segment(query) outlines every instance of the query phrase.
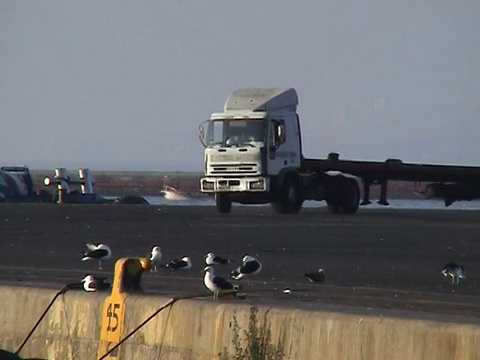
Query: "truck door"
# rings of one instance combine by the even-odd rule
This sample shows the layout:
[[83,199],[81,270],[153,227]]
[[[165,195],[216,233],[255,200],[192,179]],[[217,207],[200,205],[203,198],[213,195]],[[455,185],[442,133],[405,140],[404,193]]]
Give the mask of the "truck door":
[[283,169],[287,167],[299,167],[300,165],[299,137],[298,132],[295,128],[297,123],[296,119],[285,117],[286,118],[270,119],[269,122],[269,139],[268,154],[267,159],[268,163],[267,168],[269,175],[277,175]]

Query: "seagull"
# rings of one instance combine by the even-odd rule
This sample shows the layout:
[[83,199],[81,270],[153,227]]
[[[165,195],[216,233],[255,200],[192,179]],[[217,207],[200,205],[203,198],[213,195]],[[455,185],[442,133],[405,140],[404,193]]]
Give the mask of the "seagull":
[[151,267],[151,271],[154,272],[152,271],[156,272],[158,267],[160,266],[161,258],[162,260],[162,255],[161,248],[158,246],[154,246],[151,251],[151,254],[149,259]]
[[245,255],[242,260],[242,265],[239,266],[230,273],[230,277],[236,280],[239,280],[245,277],[248,277],[259,274],[262,269],[262,264],[255,258],[249,255]]
[[88,249],[88,251],[82,252],[83,256],[82,257],[82,261],[95,260],[93,259],[99,260],[99,269],[102,270],[102,260],[107,260],[111,258],[111,252],[110,247],[106,245],[101,243],[95,244],[91,243],[87,243],[86,246]]
[[324,268],[323,270],[322,268],[318,270],[318,272],[305,273],[304,275],[309,281],[310,282],[325,282],[325,278],[326,279]]
[[234,285],[225,279],[214,274],[214,270],[213,266],[208,266],[204,268],[204,284],[209,290],[213,292],[213,300],[217,300],[219,293],[227,291],[233,291],[235,294],[239,289],[239,285]]
[[192,266],[190,258],[188,256],[184,256],[180,259],[176,259],[165,265],[166,268],[169,268],[173,270],[182,270],[191,269]]
[[207,265],[211,265],[222,264],[224,265],[233,262],[231,259],[218,256],[211,252],[209,252],[205,257],[205,261]]
[[452,279],[452,284],[459,284],[460,279],[465,279],[466,277],[463,266],[449,261],[441,271],[445,277],[450,276]]
[[104,282],[106,279],[106,277],[96,277],[92,275],[86,275],[81,281],[83,288],[86,292],[94,292],[98,290],[106,290],[110,288],[112,286],[108,283]]

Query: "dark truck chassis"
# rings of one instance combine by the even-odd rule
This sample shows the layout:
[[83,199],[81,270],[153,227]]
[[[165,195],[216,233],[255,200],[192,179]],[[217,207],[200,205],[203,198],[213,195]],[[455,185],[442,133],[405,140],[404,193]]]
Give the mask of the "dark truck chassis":
[[384,162],[366,161],[340,160],[337,153],[331,153],[326,160],[304,158],[302,168],[307,170],[307,172],[322,173],[329,171],[336,171],[353,175],[361,179],[363,186],[363,197],[361,205],[370,204],[370,185],[377,185],[381,186],[379,204],[388,205],[387,196],[388,180],[397,180],[414,182],[416,187],[417,183],[429,182],[423,190],[415,190],[419,194],[426,198],[443,198],[446,206],[451,205],[454,201],[480,199],[480,167],[466,166],[404,163],[398,159],[388,159]]

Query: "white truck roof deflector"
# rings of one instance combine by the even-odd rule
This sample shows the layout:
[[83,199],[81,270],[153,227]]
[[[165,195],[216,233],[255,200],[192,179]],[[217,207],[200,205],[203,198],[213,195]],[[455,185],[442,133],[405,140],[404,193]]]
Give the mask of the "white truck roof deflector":
[[277,88],[263,89],[254,88],[250,89],[240,89],[232,93],[227,99],[224,106],[224,112],[239,110],[262,111],[269,111],[289,108],[295,110],[298,103],[298,98],[296,90],[293,88],[283,89]]

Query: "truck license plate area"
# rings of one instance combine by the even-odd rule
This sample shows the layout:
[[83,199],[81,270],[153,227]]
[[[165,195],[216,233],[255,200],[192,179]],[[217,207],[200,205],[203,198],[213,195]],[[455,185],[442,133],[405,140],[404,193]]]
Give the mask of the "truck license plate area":
[[240,181],[238,180],[221,180],[219,181],[218,182],[218,189],[225,190],[225,189],[229,189],[233,187],[237,187],[240,186]]

